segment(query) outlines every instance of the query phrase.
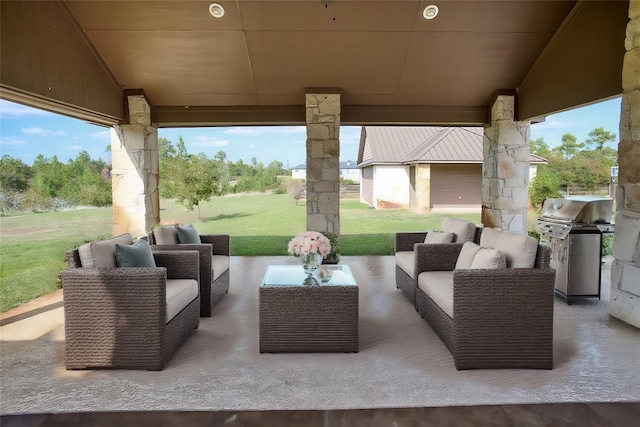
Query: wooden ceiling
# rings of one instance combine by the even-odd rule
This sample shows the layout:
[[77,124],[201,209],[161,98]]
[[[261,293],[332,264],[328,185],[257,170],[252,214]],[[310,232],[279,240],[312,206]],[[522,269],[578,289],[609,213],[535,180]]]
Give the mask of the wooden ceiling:
[[[485,120],[490,99],[497,90],[524,90],[531,102],[524,107],[529,117],[619,94],[628,1],[588,2],[569,0],[543,1],[499,1],[405,0],[367,1],[335,0],[279,1],[219,0],[226,13],[218,20],[209,13],[210,1],[157,1],[59,1],[121,89],[142,89],[153,106],[155,119],[160,126],[192,126],[218,124],[267,124],[304,123],[304,95],[307,88],[338,88],[342,96],[343,122],[356,124],[375,123],[476,124]],[[579,71],[592,50],[610,52],[598,60],[611,62],[596,80],[589,76],[575,89],[570,82],[551,82],[565,66]],[[423,19],[423,9],[430,4],[437,4],[440,13],[434,20]],[[546,95],[538,86],[548,81],[561,87],[571,86],[571,90],[555,90]],[[595,48],[580,33],[590,29],[596,33]],[[578,52],[574,59],[562,52]],[[526,93],[526,85],[536,89]],[[556,54],[559,59],[548,62]]]

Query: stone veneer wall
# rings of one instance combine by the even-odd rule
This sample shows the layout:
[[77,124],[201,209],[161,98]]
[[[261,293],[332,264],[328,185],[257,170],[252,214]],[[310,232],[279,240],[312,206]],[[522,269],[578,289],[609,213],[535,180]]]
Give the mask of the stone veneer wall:
[[611,289],[609,309],[611,315],[640,328],[640,0],[631,0],[629,10],[630,21],[628,25],[625,43],[626,53],[624,58],[622,79],[623,89],[620,124],[620,142],[618,148],[619,176],[616,197],[616,225],[613,246],[613,255],[615,259],[611,271]]
[[152,226],[159,223],[159,195],[158,188],[159,166],[157,129],[151,125],[150,108],[143,95],[128,96],[130,119],[130,124],[115,126],[111,133],[113,212],[113,235],[130,233],[135,237],[145,235],[149,232]]
[[339,143],[340,115],[340,94],[306,94],[306,113],[307,135],[306,145],[307,171],[307,230],[329,232],[340,235],[339,199],[340,184],[339,179],[339,161],[340,147]]
[[526,235],[527,227],[529,165],[529,141],[530,121],[524,121],[518,122],[514,120],[515,102],[514,96],[504,95],[499,95],[491,108],[491,123],[484,126],[483,155],[482,206],[482,224],[486,227],[496,227],[505,230]]

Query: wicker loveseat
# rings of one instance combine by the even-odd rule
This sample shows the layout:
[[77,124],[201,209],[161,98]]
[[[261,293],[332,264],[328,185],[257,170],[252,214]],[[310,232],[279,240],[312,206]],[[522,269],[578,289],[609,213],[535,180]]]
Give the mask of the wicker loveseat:
[[[469,242],[464,245],[434,248],[430,244],[417,248],[416,274],[418,278],[416,292],[416,307],[421,315],[434,329],[452,354],[457,369],[495,368],[528,368],[553,369],[553,315],[555,270],[550,268],[550,248],[540,244],[532,237],[484,228],[479,245]],[[491,251],[497,258],[491,260],[501,265],[481,265],[488,260],[476,264],[481,253]]]
[[128,245],[134,242],[129,234],[102,241],[88,244],[67,252],[68,268],[61,272],[65,315],[66,369],[111,368],[161,370],[184,340],[199,326],[200,301],[198,280],[199,276],[198,251],[172,251],[152,253],[156,267],[132,268],[116,266],[116,260],[113,253],[115,244]]
[[197,244],[185,244],[179,242],[175,225],[165,225],[154,228],[148,237],[154,251],[179,250],[197,250],[200,255],[199,259],[200,267],[200,296],[201,300],[200,317],[211,317],[212,307],[229,291],[230,273],[230,249],[229,234],[198,235],[201,243]]
[[428,233],[433,235],[433,232],[404,232],[396,233],[395,250],[395,256],[396,266],[395,270],[396,280],[396,287],[401,290],[410,301],[415,305],[415,290],[417,286],[417,275],[415,274],[417,259],[417,248],[427,245],[434,245],[430,250],[421,250],[420,253],[426,256],[433,251],[437,253],[442,245],[450,251],[454,248],[458,248],[458,252],[465,241],[473,241],[478,242],[480,237],[481,228],[468,221],[455,218],[445,217],[442,223],[442,233],[435,233],[436,239],[439,234],[449,234],[449,243],[426,243]]

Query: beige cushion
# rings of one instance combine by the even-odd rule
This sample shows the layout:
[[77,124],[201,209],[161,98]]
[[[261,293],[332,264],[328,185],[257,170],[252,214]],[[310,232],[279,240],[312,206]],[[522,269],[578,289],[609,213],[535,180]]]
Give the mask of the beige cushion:
[[502,269],[506,268],[506,262],[505,257],[503,253],[496,249],[490,248],[480,247],[474,258],[470,267],[472,269]]
[[428,231],[425,238],[424,243],[452,243],[455,237],[454,233],[446,232]]
[[215,280],[229,269],[229,265],[230,257],[225,255],[213,255],[212,258],[213,280]]
[[480,240],[480,245],[484,247],[488,247],[497,249],[503,253],[506,259],[507,268],[532,268],[535,262],[538,244],[537,240],[531,236],[502,231],[491,228],[484,228]]
[[454,242],[461,243],[474,240],[476,227],[473,223],[468,221],[455,218],[445,217],[442,222],[442,232],[450,232],[456,235]]
[[166,324],[179,313],[198,296],[198,282],[193,279],[166,279]]
[[109,239],[88,243],[83,245],[78,248],[79,256],[82,267],[91,268],[117,268],[117,263],[115,255],[115,247],[116,243],[124,245],[129,245],[133,244],[133,240],[130,234],[126,233]]
[[153,233],[156,245],[175,244],[179,244],[177,236],[176,225],[163,225],[165,226],[160,226],[153,229]]
[[455,266],[455,269],[467,269],[471,268],[472,263],[476,255],[480,249],[480,245],[470,241],[463,244],[463,245]]
[[418,279],[418,287],[438,305],[449,317],[453,319],[453,271],[431,271],[429,272],[424,272],[419,274]]
[[414,255],[414,251],[400,251],[395,253],[395,257],[396,265],[400,268],[412,278],[415,278],[414,274],[415,266]]

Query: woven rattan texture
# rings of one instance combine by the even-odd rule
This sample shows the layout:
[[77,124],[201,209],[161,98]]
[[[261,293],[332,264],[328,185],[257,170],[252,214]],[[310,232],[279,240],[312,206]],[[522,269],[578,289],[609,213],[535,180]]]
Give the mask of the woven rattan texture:
[[155,240],[153,233],[149,233],[148,238],[152,244],[152,251],[197,250],[199,253],[200,275],[200,296],[201,302],[200,315],[203,317],[211,317],[212,306],[226,294],[229,288],[229,277],[228,270],[213,283],[212,255],[223,255],[230,256],[229,235],[220,234],[214,235],[200,235],[202,244],[188,244],[154,245]]
[[397,265],[395,266],[396,276],[396,287],[401,290],[411,303],[415,305],[415,291],[416,287],[414,279],[409,276],[406,272]]
[[260,352],[355,352],[359,351],[358,330],[358,286],[322,286],[296,287],[275,286],[271,287],[259,287],[259,320]]
[[[158,268],[68,268],[61,273],[62,278],[65,313],[65,360],[67,369],[105,368],[118,368],[160,370],[179,346],[199,324],[199,297],[195,299],[168,323],[166,323],[166,282],[168,270],[170,278],[188,278],[198,280],[198,254],[194,251],[153,253]],[[75,253],[67,254],[67,259],[75,263],[80,260]]]
[[[549,268],[550,250],[546,245],[538,245],[535,268],[522,269],[474,270],[457,270],[453,271],[454,301],[454,319],[449,318],[420,288],[416,289],[416,306],[422,317],[427,320],[451,352],[457,369],[525,368],[540,369],[553,369],[553,315],[555,270]],[[416,275],[420,274],[421,270],[416,270]]]

